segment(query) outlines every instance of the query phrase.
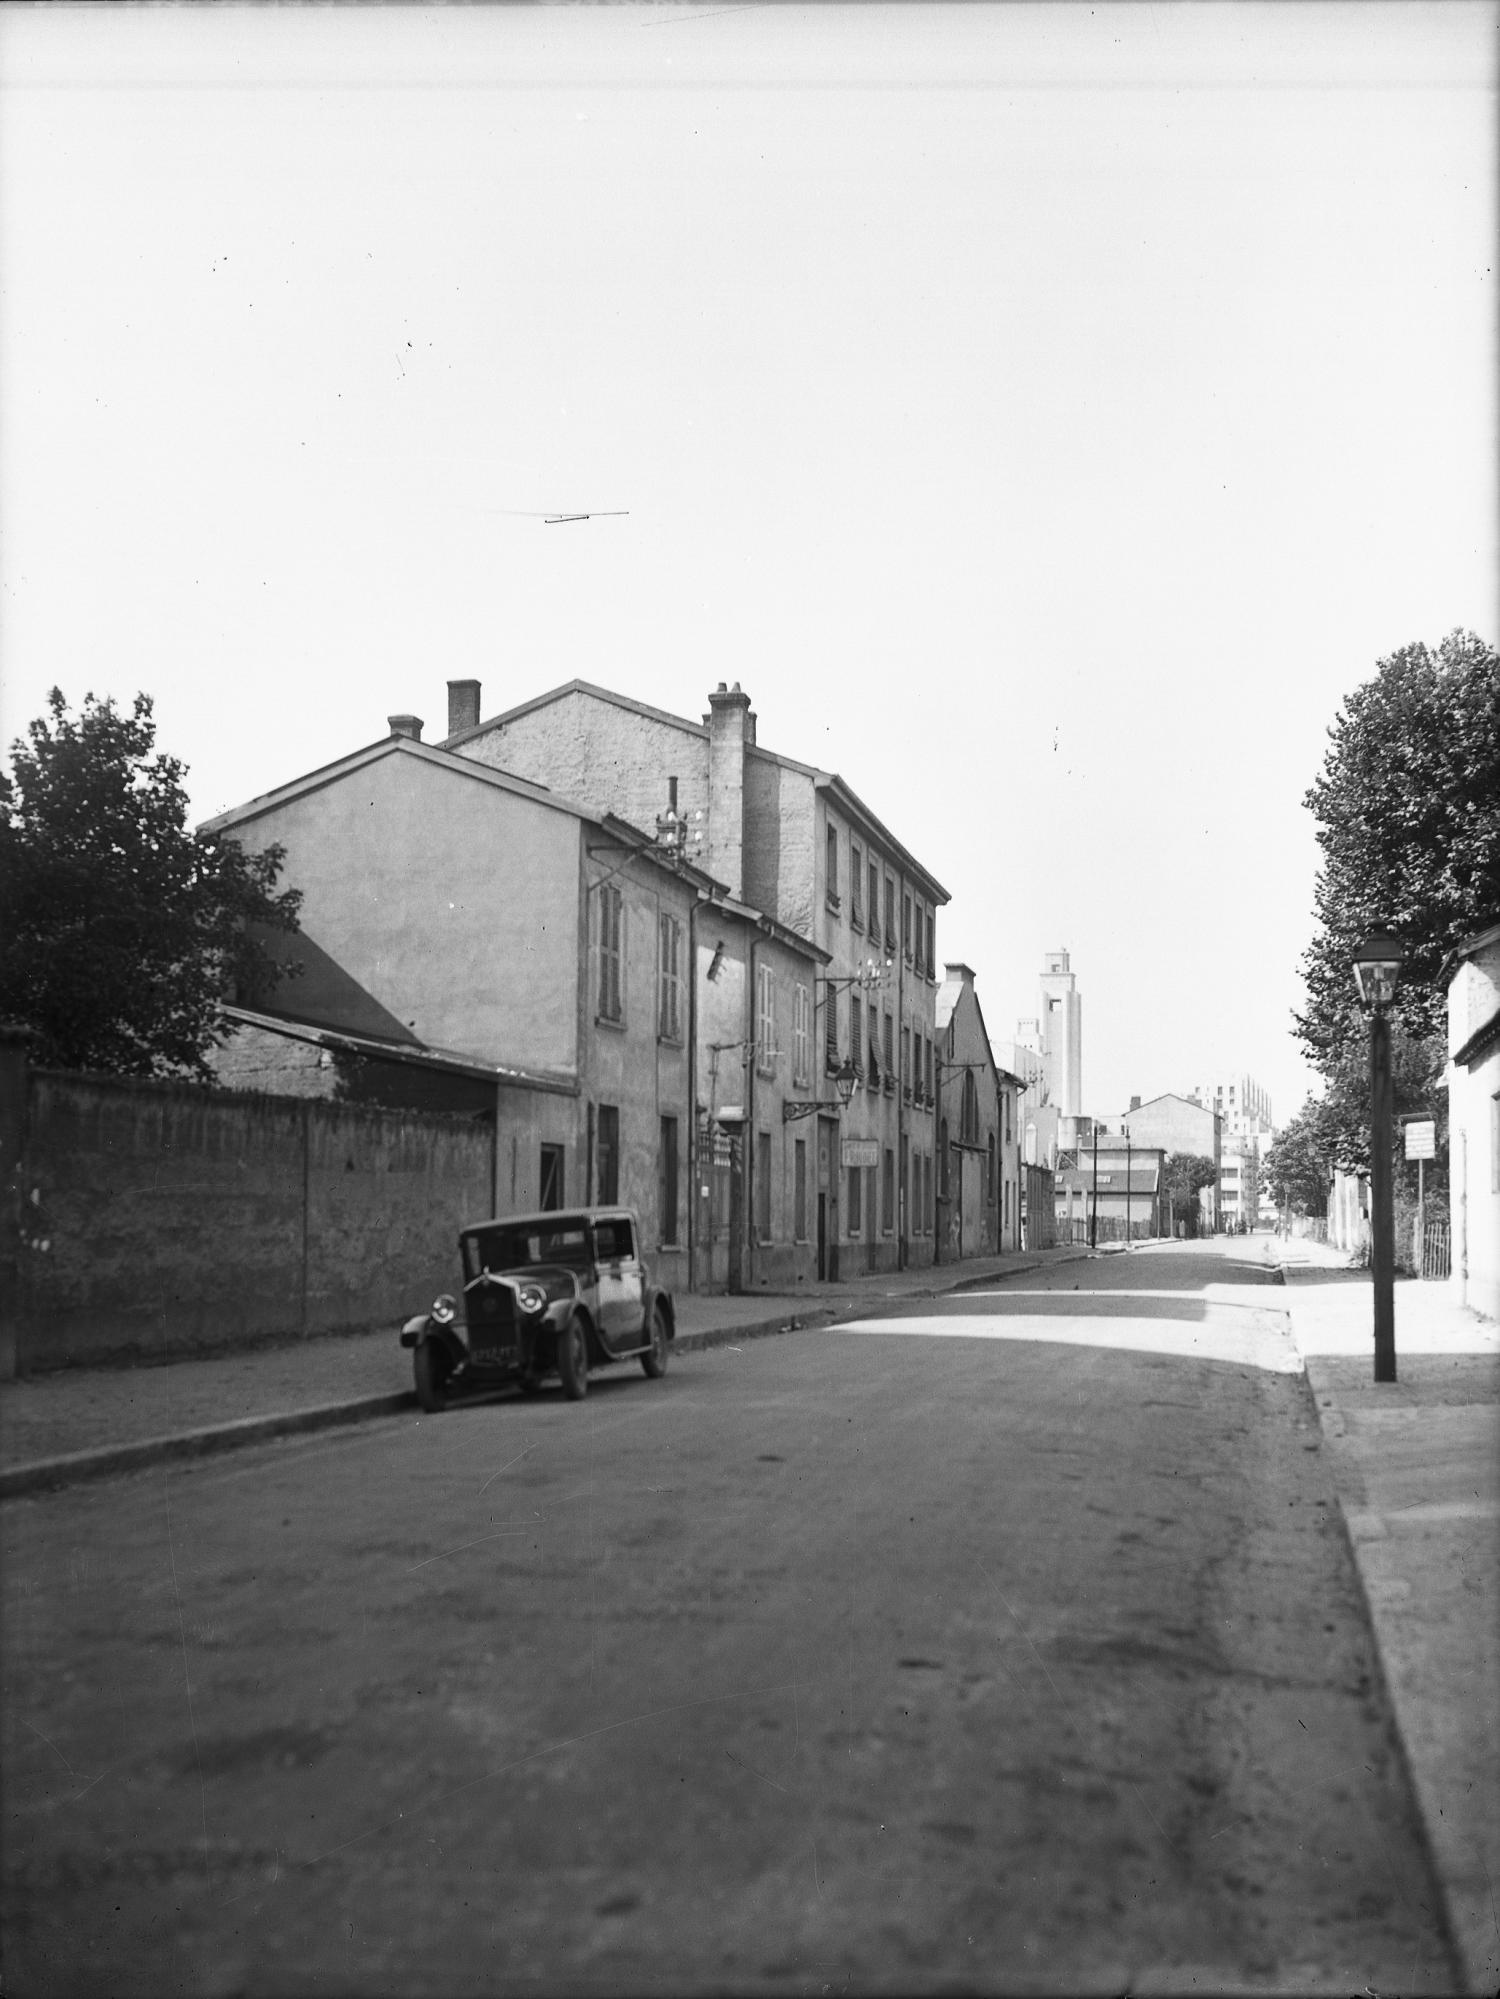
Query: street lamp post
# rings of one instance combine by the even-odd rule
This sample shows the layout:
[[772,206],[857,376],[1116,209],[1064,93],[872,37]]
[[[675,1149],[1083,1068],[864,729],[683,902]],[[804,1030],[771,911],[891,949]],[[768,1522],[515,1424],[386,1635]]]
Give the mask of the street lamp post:
[[1392,1106],[1389,1007],[1395,995],[1403,957],[1401,942],[1383,929],[1371,933],[1354,954],[1353,967],[1361,1001],[1369,1017],[1371,1236],[1374,1338],[1374,1378],[1377,1383],[1393,1383],[1397,1380],[1394,1325],[1393,1266],[1394,1228],[1391,1150]]

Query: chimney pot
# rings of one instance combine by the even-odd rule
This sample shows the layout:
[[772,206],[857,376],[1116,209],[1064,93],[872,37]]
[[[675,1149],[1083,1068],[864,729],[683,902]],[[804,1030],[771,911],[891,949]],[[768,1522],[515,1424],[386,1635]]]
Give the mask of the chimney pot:
[[411,714],[397,714],[388,716],[388,725],[392,735],[404,737],[417,742],[421,741],[424,724],[423,719]]
[[448,683],[448,735],[452,736],[478,726],[480,715],[481,683],[476,679],[450,679]]

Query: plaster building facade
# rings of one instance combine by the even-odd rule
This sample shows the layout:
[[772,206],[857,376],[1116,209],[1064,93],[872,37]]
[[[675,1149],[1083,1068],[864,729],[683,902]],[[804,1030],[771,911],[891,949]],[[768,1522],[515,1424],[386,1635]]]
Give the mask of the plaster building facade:
[[1498,921],[1467,939],[1455,955],[1448,992],[1448,1063],[1450,1208],[1452,1237],[1451,1288],[1458,1303],[1500,1321],[1500,925]]
[[936,1222],[939,1261],[1020,1249],[1021,1243],[1020,1137],[1018,1111],[1022,1080],[995,1061],[970,966],[949,962],[937,996],[938,1106]]
[[[750,967],[772,1030],[812,988],[823,953],[627,823],[511,775],[423,743],[417,718],[395,716],[388,737],[212,820],[211,828],[259,847],[276,840],[286,848],[285,878],[303,891],[300,934],[267,936],[268,947],[304,967],[252,1016],[241,1011],[221,1071],[243,1085],[258,1066],[262,1088],[400,1102],[414,1075],[455,1092],[454,1109],[482,1110],[487,1091],[494,1125],[496,1206],[505,1211],[620,1200],[635,1207],[666,1284],[687,1290],[721,1265],[714,1174],[695,1177],[699,1075],[712,1037],[753,1041],[752,996],[732,977],[700,1027],[694,967],[705,947],[719,950],[721,965]],[[769,1145],[754,1163],[761,1204],[741,1203],[749,1243],[741,1275],[754,1282],[758,1254],[781,1282],[812,1275],[816,1250],[796,1207],[795,1157]],[[791,1063],[767,1040],[751,1103],[762,1126],[779,1132]]]
[[1055,1175],[1056,1240],[1071,1243],[1145,1240],[1171,1233],[1164,1173],[1166,1153],[1160,1146],[1127,1144],[1121,1137],[1100,1134],[1098,1145],[1068,1156]]
[[1223,1161],[1222,1122],[1218,1114],[1194,1098],[1165,1093],[1143,1103],[1135,1098],[1121,1122],[1135,1144],[1160,1148],[1165,1158],[1179,1152],[1213,1160],[1215,1182],[1200,1195],[1203,1223],[1211,1228],[1219,1226],[1219,1203]]
[[[825,956],[811,999],[812,1071],[793,1122],[806,1123],[814,1214],[823,1220],[817,1267],[828,1276],[932,1262],[935,1254],[936,916],[948,893],[840,776],[760,746],[755,713],[741,687],[718,684],[701,723],[679,717],[587,682],[576,680],[481,722],[477,682],[451,683],[449,752],[568,793],[592,808],[648,826],[668,824],[690,861]],[[842,1070],[850,1101],[843,1105],[835,1079]]]

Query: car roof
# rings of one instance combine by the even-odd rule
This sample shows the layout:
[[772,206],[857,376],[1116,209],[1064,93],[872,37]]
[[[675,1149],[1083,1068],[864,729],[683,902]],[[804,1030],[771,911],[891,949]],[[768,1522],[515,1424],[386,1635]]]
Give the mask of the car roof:
[[460,1233],[466,1234],[498,1227],[541,1228],[553,1230],[581,1223],[593,1223],[603,1219],[625,1219],[637,1225],[636,1213],[630,1208],[612,1205],[603,1207],[570,1208],[499,1216],[465,1225]]

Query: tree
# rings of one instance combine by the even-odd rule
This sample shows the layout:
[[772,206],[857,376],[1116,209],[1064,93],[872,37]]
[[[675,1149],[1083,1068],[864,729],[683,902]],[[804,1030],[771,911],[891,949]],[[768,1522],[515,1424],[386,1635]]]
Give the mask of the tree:
[[1164,1168],[1164,1181],[1171,1203],[1173,1220],[1187,1222],[1195,1233],[1199,1208],[1198,1195],[1201,1188],[1217,1184],[1217,1175],[1213,1160],[1205,1156],[1182,1153],[1174,1153],[1167,1158]]
[[37,1059],[46,1065],[138,1075],[182,1073],[209,1078],[208,1052],[223,1035],[218,1006],[230,995],[252,1002],[270,991],[284,973],[249,926],[295,932],[300,892],[275,889],[285,852],[277,846],[252,855],[220,836],[187,831],[183,764],[155,748],[152,701],[138,693],[130,716],[89,693],[77,718],[54,687],[48,709],[12,747],[13,773],[0,772],[0,1015],[35,1029]]
[[1407,955],[1393,1013],[1413,1038],[1442,1037],[1444,961],[1451,949],[1500,910],[1500,663],[1494,650],[1469,631],[1454,630],[1433,653],[1417,642],[1378,662],[1375,676],[1350,695],[1333,726],[1321,774],[1303,800],[1317,819],[1322,859],[1314,905],[1320,928],[1303,960],[1309,1004],[1295,1026],[1316,1067],[1326,1075],[1364,1045],[1366,1031],[1350,966],[1353,950],[1369,930],[1385,924],[1401,936]]
[[1264,1180],[1278,1208],[1304,1215],[1326,1215],[1328,1191],[1337,1159],[1335,1132],[1325,1100],[1309,1097],[1299,1111],[1276,1138],[1261,1164]]

